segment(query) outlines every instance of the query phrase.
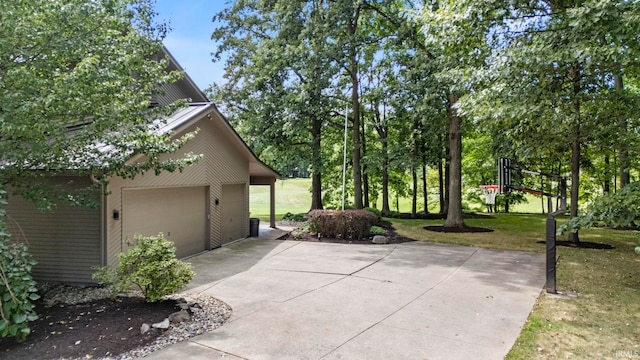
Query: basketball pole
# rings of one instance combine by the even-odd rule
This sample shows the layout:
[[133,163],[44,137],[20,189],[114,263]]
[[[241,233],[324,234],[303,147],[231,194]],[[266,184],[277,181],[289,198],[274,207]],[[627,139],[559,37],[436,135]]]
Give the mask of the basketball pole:
[[[558,175],[524,169],[517,166],[513,166],[510,159],[506,158],[500,158],[498,162],[499,170],[499,185],[501,193],[507,193],[513,190],[534,193],[539,195],[548,197],[548,214],[546,222],[545,236],[546,254],[546,281],[545,285],[547,293],[557,294],[556,281],[557,260],[556,245],[556,236],[557,224],[556,217],[565,213],[567,208],[566,203],[566,193],[567,183],[566,178]],[[516,171],[527,174],[550,178],[553,182],[557,180],[560,194],[553,194],[545,192],[543,189],[539,191],[512,184],[511,181],[511,171]],[[552,198],[555,198],[560,201],[560,207],[553,212],[553,206]]]

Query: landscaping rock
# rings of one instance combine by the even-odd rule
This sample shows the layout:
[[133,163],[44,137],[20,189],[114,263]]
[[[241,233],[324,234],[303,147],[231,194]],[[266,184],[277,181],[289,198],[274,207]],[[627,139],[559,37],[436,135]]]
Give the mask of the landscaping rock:
[[170,322],[168,318],[166,318],[161,322],[152,324],[153,329],[154,328],[161,329],[168,329],[170,324]]
[[188,312],[184,309],[177,312],[171,314],[168,318],[170,322],[175,323],[179,323],[183,322],[188,321],[190,320],[190,316]]
[[143,323],[140,328],[141,335],[142,334],[144,334],[148,332],[151,328],[149,324],[145,323]]
[[379,235],[377,235],[373,237],[372,242],[372,243],[377,244],[388,244],[390,239],[385,236]]

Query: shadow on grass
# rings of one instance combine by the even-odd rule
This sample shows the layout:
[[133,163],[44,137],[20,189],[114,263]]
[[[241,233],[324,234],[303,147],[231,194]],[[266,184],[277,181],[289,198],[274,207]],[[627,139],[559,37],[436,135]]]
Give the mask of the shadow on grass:
[[446,227],[442,225],[436,225],[432,226],[426,226],[422,228],[426,230],[434,232],[449,233],[476,233],[493,232],[493,229],[478,227],[465,226],[463,227]]
[[[615,247],[611,245],[607,244],[590,242],[586,242],[582,241],[576,244],[576,243],[564,240],[556,241],[556,246],[568,247],[572,248],[593,249],[608,250],[615,249]],[[545,241],[538,241],[537,243],[541,244],[545,244]]]

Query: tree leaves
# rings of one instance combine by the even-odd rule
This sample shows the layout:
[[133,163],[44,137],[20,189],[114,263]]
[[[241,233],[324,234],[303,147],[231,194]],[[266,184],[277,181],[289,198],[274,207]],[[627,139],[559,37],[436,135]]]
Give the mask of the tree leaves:
[[[0,52],[0,161],[3,165],[0,181],[23,187],[24,193],[29,192],[28,179],[42,176],[33,170],[44,170],[51,175],[70,170],[93,174],[100,178],[125,173],[131,177],[135,171],[179,168],[178,164],[160,162],[154,154],[174,151],[182,142],[170,142],[167,135],[155,133],[153,120],[169,115],[176,107],[150,109],[152,96],[160,91],[161,86],[177,80],[183,74],[166,71],[168,61],[157,56],[162,53],[161,40],[166,29],[164,25],[154,23],[152,5],[148,0],[114,1],[45,1],[22,0],[2,3],[0,10],[2,18]],[[125,161],[134,153],[146,155],[151,161],[126,169]],[[185,159],[185,165],[194,159]]]

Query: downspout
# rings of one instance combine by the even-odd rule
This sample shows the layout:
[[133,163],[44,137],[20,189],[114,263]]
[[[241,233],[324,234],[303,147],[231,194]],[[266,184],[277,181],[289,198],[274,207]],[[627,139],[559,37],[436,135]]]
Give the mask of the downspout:
[[106,209],[107,197],[105,189],[105,184],[101,181],[95,178],[94,174],[90,174],[89,178],[92,182],[101,184],[101,198],[100,202],[101,222],[100,248],[101,254],[101,266],[107,266],[107,213]]

